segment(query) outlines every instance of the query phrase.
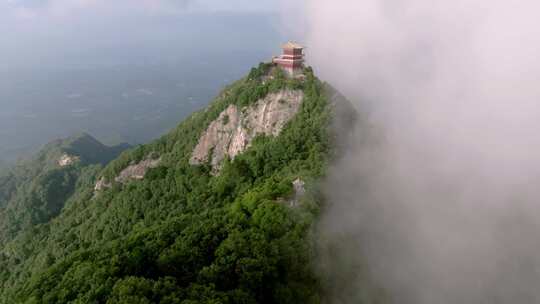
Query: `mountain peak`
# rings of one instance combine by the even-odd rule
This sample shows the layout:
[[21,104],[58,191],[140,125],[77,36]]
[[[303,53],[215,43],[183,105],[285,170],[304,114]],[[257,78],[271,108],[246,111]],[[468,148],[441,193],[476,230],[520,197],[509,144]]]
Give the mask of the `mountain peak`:
[[318,303],[320,285],[312,267],[313,249],[310,236],[322,199],[317,190],[317,180],[323,177],[334,146],[330,128],[336,100],[309,67],[294,71],[303,77],[289,77],[272,63],[264,63],[251,70],[248,76],[230,85],[205,109],[193,114],[168,133],[153,142],[130,149],[101,169],[87,164],[102,162],[96,158],[106,147],[90,136],[82,134],[58,143],[54,151],[57,160],[63,156],[68,164],[78,156],[77,165],[56,166],[45,174],[26,182],[18,189],[32,189],[9,201],[15,206],[11,212],[29,223],[8,238],[7,246],[0,237],[0,276],[10,283],[0,289],[0,304],[14,298],[26,303],[42,298],[57,303],[68,303],[73,301],[124,303],[136,301],[143,302],[199,303],[202,297],[210,303]]

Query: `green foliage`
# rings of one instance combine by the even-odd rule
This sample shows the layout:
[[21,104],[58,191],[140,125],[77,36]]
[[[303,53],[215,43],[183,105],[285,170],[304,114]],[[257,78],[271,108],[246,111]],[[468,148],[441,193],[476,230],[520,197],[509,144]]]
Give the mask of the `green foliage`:
[[227,125],[229,123],[230,119],[231,118],[227,115],[224,115],[223,118],[222,123],[223,125]]
[[[61,213],[52,220],[23,231],[0,250],[0,303],[247,303],[319,303],[319,282],[313,273],[312,260],[313,251],[308,234],[318,211],[319,198],[315,195],[307,196],[303,207],[291,208],[286,202],[292,194],[292,181],[299,177],[308,182],[308,188],[313,187],[312,182],[323,175],[331,146],[328,128],[331,113],[323,86],[308,68],[304,81],[287,79],[278,69],[263,64],[251,71],[250,75],[227,88],[206,110],[194,114],[168,134],[150,144],[140,146],[124,153],[100,172],[97,167],[76,167],[77,174],[67,170],[47,172],[37,184],[36,197],[47,203],[44,208],[54,215],[61,209]],[[285,89],[304,89],[305,99],[299,112],[276,137],[259,136],[248,150],[233,160],[226,160],[219,175],[214,177],[208,165],[195,166],[189,165],[189,157],[203,131],[230,104],[246,106],[274,91]],[[103,176],[110,181],[125,167],[150,155],[159,155],[162,160],[158,168],[150,169],[144,179],[124,185],[116,184],[110,189],[94,196],[93,185],[97,176]],[[9,184],[12,179],[0,177],[0,183]],[[265,80],[263,76],[273,76]]]
[[248,79],[253,80],[260,80],[260,78],[267,75],[271,68],[272,68],[273,64],[269,63],[260,63],[258,67],[254,68],[252,68],[248,76]]
[[[90,164],[105,164],[118,155],[125,145],[110,147],[105,146],[87,134],[83,134],[63,140],[58,140],[46,145],[36,157],[30,160],[22,161],[12,168],[4,170],[0,175],[0,246],[13,238],[22,230],[28,229],[38,224],[45,223],[59,214],[67,201],[76,191],[79,181],[93,179],[98,172],[98,168],[94,168]],[[81,158],[78,162],[70,166],[60,167],[57,162],[64,153]]]

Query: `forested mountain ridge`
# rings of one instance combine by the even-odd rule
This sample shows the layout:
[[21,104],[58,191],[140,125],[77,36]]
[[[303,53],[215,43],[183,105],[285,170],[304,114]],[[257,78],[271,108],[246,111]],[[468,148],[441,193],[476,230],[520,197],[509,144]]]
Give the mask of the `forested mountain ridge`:
[[[280,70],[263,63],[246,77],[226,88],[207,109],[193,114],[168,134],[150,144],[140,146],[122,154],[102,170],[96,166],[81,166],[85,172],[78,177],[74,193],[66,198],[63,209],[54,219],[19,234],[0,249],[0,303],[320,303],[320,282],[314,272],[313,262],[314,250],[310,233],[322,200],[317,184],[333,154],[334,136],[340,135],[330,129],[337,108],[350,106],[328,86],[318,80],[310,68],[305,69],[305,79],[287,79]],[[232,123],[223,113],[232,106],[245,113],[268,95],[279,92],[301,90],[303,98],[296,114],[288,120],[278,132],[260,133],[243,146],[241,153],[224,157],[219,166],[219,173],[212,169],[212,156],[197,164],[189,163],[194,151],[211,125]],[[151,158],[157,165],[146,168],[137,178],[119,181],[117,177],[130,166],[135,166]],[[354,111],[347,110],[338,124],[350,126],[354,120]],[[97,190],[95,186],[102,179],[108,186]],[[218,139],[231,134],[217,132]],[[76,162],[63,168],[68,169],[80,163]],[[214,155],[212,146],[206,155]],[[253,126],[243,126],[248,133]]]
[[39,224],[46,223],[60,212],[68,198],[73,195],[79,179],[99,171],[99,168],[118,156],[124,150],[130,147],[125,144],[112,147],[105,146],[88,134],[80,134],[66,139],[56,140],[44,146],[42,150],[33,158],[21,161],[11,168],[7,168],[0,172],[0,246],[17,235],[20,230],[27,229]]

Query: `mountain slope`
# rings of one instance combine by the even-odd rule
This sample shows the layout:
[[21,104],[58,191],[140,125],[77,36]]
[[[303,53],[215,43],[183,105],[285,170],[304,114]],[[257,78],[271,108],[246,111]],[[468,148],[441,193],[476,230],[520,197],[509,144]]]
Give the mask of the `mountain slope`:
[[0,172],[0,246],[15,236],[21,230],[30,228],[35,225],[48,222],[52,218],[59,214],[66,201],[75,191],[79,179],[99,171],[99,166],[93,165],[104,165],[117,156],[129,146],[125,144],[113,147],[108,147],[102,144],[88,134],[81,134],[65,139],[53,141],[45,146],[34,158],[20,162],[13,167]]
[[[194,114],[168,134],[150,144],[141,146],[121,155],[98,174],[85,179],[60,215],[51,221],[17,237],[2,249],[0,257],[0,303],[314,303],[320,302],[319,282],[313,271],[313,250],[309,234],[321,200],[317,190],[317,180],[323,176],[327,162],[332,152],[332,135],[329,128],[334,108],[328,98],[329,89],[314,76],[311,69],[305,69],[306,79],[286,79],[282,72],[262,63],[246,77],[225,89],[207,109]],[[224,153],[217,164],[211,156],[192,162],[194,155],[212,126],[226,126],[233,123],[232,117],[224,118],[232,105],[247,118],[269,94],[298,91],[304,93],[297,112],[279,123],[284,125],[276,132],[256,132],[245,141],[238,153]],[[206,156],[213,155],[221,138],[230,138],[239,127],[247,134],[260,126],[238,123],[234,129],[221,128],[216,141],[207,145]],[[137,173],[122,179],[117,178],[135,165]],[[287,104],[286,99],[277,103]]]

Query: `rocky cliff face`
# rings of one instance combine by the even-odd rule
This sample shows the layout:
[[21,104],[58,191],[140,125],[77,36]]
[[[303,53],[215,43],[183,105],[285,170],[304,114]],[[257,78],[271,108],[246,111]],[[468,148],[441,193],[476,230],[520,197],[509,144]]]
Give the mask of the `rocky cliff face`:
[[[158,167],[162,159],[154,159],[150,158],[143,160],[138,163],[130,165],[121,171],[117,177],[113,181],[124,184],[132,180],[141,180],[145,178],[146,172],[150,169]],[[112,187],[112,183],[107,181],[105,177],[101,177],[97,182],[94,188],[95,191],[101,191]]]
[[265,98],[258,101],[252,106],[241,109],[235,105],[231,105],[219,115],[217,119],[211,123],[207,129],[202,135],[192,154],[190,161],[191,164],[196,165],[210,161],[212,166],[216,172],[219,171],[221,161],[227,157],[233,158],[248,148],[255,137],[260,134],[271,136],[277,136],[283,128],[296,114],[299,110],[304,97],[303,91],[299,90],[283,90],[276,93],[268,94]]
[[80,157],[71,155],[64,153],[57,162],[60,167],[64,167],[69,166],[79,161],[80,159]]
[[115,177],[115,181],[121,183],[125,183],[132,179],[139,180],[143,179],[148,169],[155,168],[158,166],[161,160],[159,159],[147,159],[135,164],[131,165],[126,168],[120,172],[119,176]]
[[104,178],[106,177],[101,177],[96,183],[94,189],[96,191],[102,191],[104,190],[112,187],[112,183],[106,182],[108,181]]

